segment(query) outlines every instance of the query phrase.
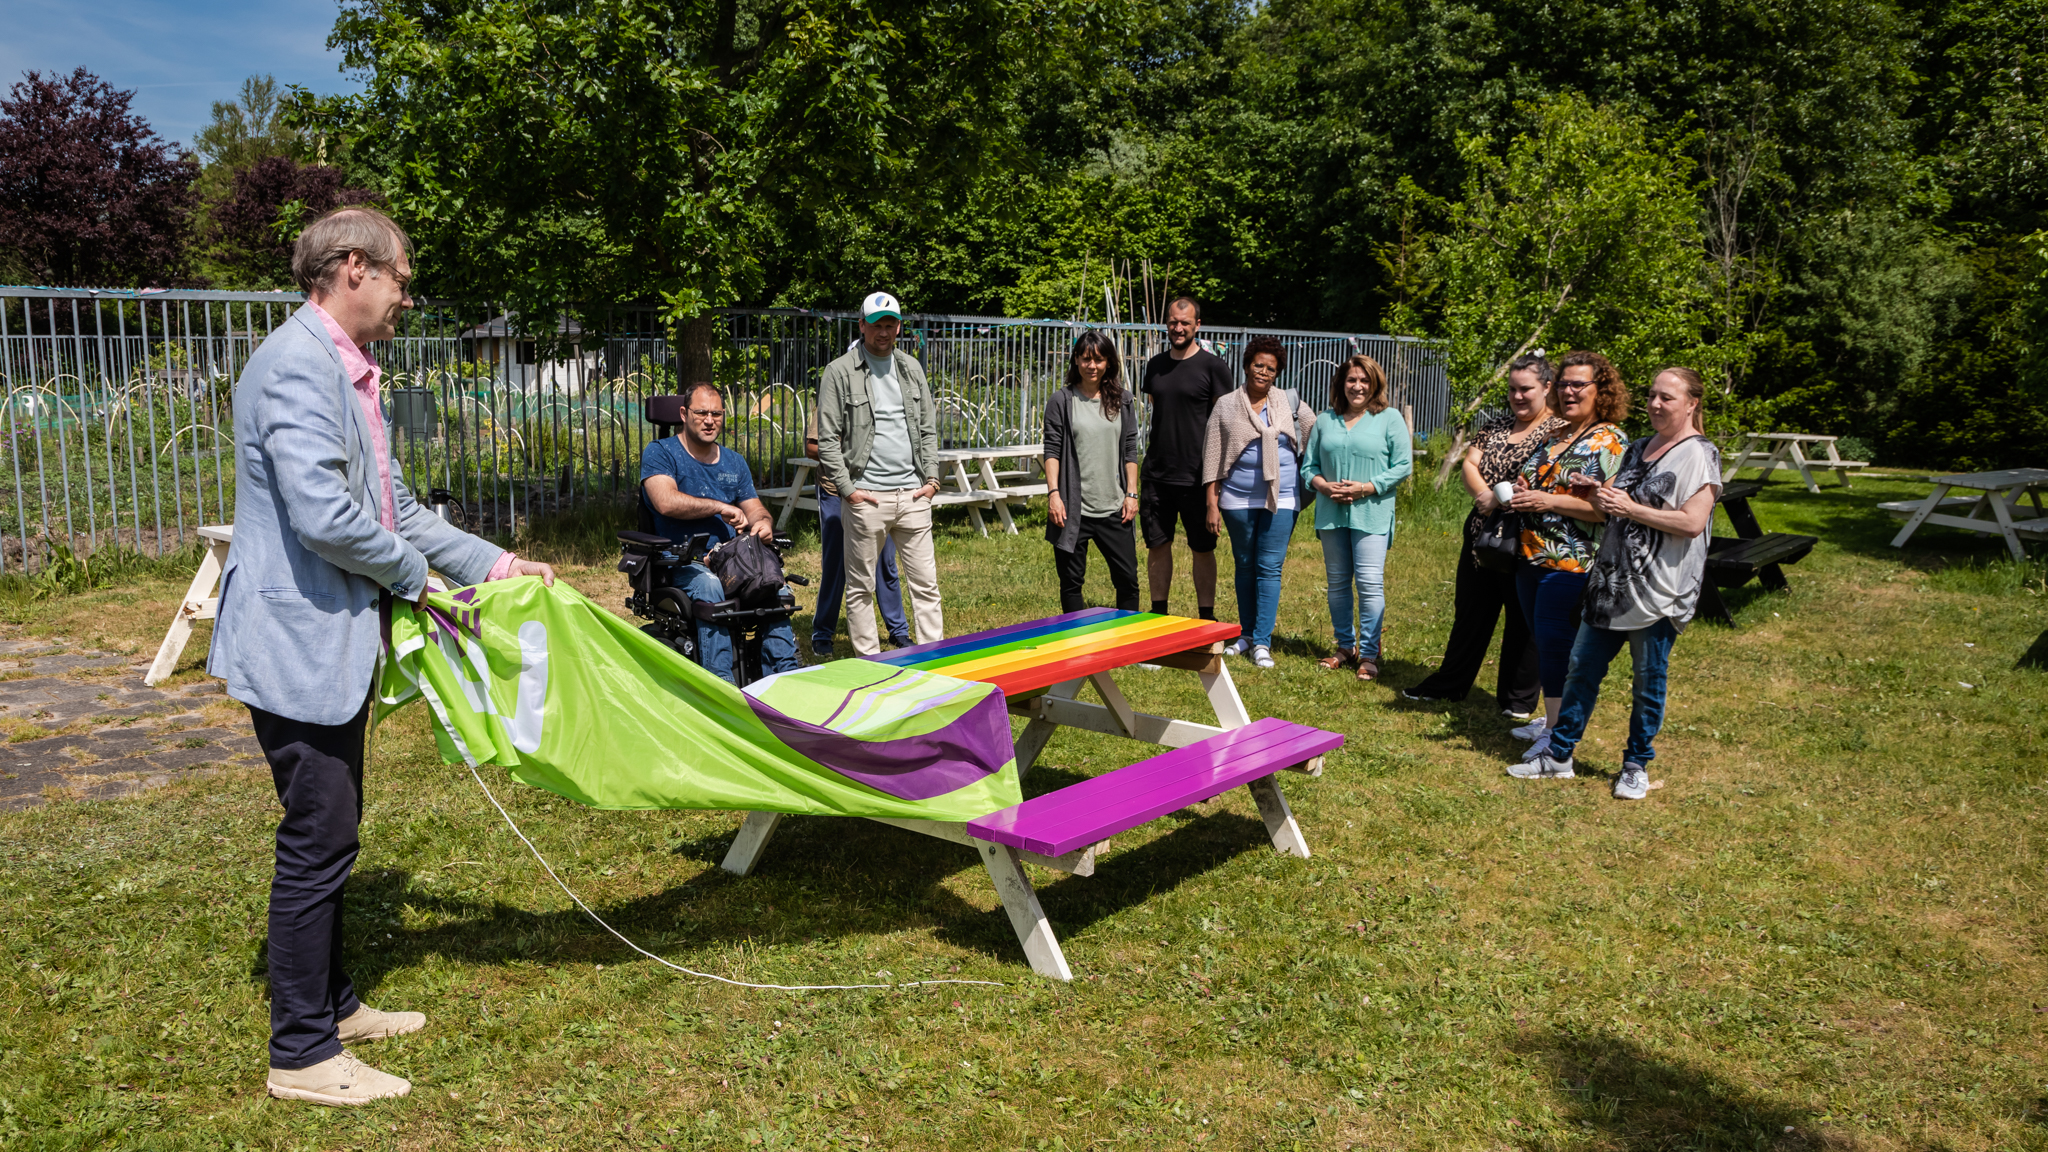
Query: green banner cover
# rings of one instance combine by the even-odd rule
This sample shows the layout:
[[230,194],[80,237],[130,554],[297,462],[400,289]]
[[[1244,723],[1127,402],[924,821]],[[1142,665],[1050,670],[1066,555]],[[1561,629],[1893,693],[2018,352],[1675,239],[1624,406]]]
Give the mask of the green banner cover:
[[559,581],[551,589],[533,576],[432,595],[427,613],[394,603],[375,712],[380,719],[417,697],[428,702],[442,756],[450,763],[501,764],[518,780],[598,809],[711,809],[965,821],[1021,802],[1008,718],[1001,692],[993,686],[861,660],[838,661],[763,679],[742,692]]

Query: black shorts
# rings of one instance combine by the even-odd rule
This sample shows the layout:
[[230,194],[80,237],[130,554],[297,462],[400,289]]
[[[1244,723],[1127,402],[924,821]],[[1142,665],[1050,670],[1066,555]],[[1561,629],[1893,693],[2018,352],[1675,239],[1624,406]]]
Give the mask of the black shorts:
[[1207,528],[1206,486],[1201,484],[1185,485],[1166,484],[1147,478],[1142,483],[1138,519],[1147,548],[1157,548],[1172,544],[1177,518],[1185,530],[1190,549],[1197,553],[1214,552],[1219,538]]

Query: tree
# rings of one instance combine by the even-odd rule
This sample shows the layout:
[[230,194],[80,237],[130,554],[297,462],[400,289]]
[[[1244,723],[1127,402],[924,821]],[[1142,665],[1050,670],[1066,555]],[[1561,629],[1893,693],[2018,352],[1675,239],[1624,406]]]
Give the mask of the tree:
[[183,275],[197,165],[187,152],[176,152],[128,108],[134,92],[118,91],[81,68],[65,78],[47,78],[32,70],[0,102],[0,247],[40,281],[66,286],[175,283]]
[[304,147],[302,135],[285,118],[286,106],[279,96],[274,76],[267,74],[245,78],[236,101],[213,101],[211,107],[211,121],[194,137],[193,150],[206,168],[219,168],[230,173],[245,170],[260,160],[275,156],[299,156]]
[[292,283],[289,266],[293,244],[303,225],[338,206],[373,202],[377,197],[367,189],[346,187],[347,175],[338,168],[316,164],[301,164],[286,155],[269,155],[235,173],[229,198],[211,208],[207,227],[211,260],[217,268],[227,271],[240,286],[257,289],[288,287]]
[[549,316],[559,307],[658,297],[675,320],[756,295],[774,254],[814,251],[830,221],[863,212],[931,217],[959,198],[982,164],[1014,147],[1015,91],[1026,74],[1054,65],[1065,45],[1099,22],[1107,7],[1096,0],[912,0],[880,9],[860,0],[538,3],[497,0],[360,0],[346,8],[332,39],[366,75],[361,98],[299,104],[304,123],[343,129],[361,161],[382,172],[386,201],[420,240],[422,274],[442,290],[508,301],[524,316]]
[[1408,329],[1433,336],[1443,351],[1457,406],[1468,413],[1499,397],[1510,361],[1537,349],[1597,348],[1613,360],[1625,379],[1644,386],[1657,367],[1682,362],[1713,378],[1738,350],[1710,345],[1703,337],[1709,307],[1698,203],[1680,141],[1658,138],[1633,114],[1567,93],[1529,109],[1535,126],[1500,148],[1484,136],[1462,135],[1459,146],[1468,168],[1462,201],[1445,203],[1410,185],[1410,195],[1446,220],[1442,233],[1417,240],[1419,264],[1439,295],[1396,310]]

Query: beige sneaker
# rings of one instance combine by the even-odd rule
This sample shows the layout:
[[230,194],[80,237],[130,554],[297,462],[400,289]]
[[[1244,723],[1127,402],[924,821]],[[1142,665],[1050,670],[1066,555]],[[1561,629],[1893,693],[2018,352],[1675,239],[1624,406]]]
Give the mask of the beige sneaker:
[[349,1017],[338,1024],[339,1039],[345,1045],[407,1034],[421,1030],[427,1021],[423,1013],[415,1012],[384,1012],[360,1004],[358,1009]]
[[345,1050],[338,1056],[298,1071],[270,1068],[267,1084],[269,1094],[275,1098],[303,1100],[331,1106],[357,1106],[372,1100],[407,1096],[411,1087],[410,1081],[367,1067]]

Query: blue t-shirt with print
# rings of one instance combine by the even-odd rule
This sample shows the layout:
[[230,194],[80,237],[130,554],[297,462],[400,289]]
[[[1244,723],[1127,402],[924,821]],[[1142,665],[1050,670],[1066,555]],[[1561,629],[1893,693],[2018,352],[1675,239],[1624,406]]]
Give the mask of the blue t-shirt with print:
[[[689,453],[680,434],[649,443],[643,451],[641,482],[658,475],[671,477],[683,494],[735,505],[757,496],[748,462],[739,454],[721,446],[717,462],[708,466]],[[716,516],[679,520],[655,513],[656,532],[679,543],[695,535],[709,535],[713,544],[732,538],[731,526]]]

